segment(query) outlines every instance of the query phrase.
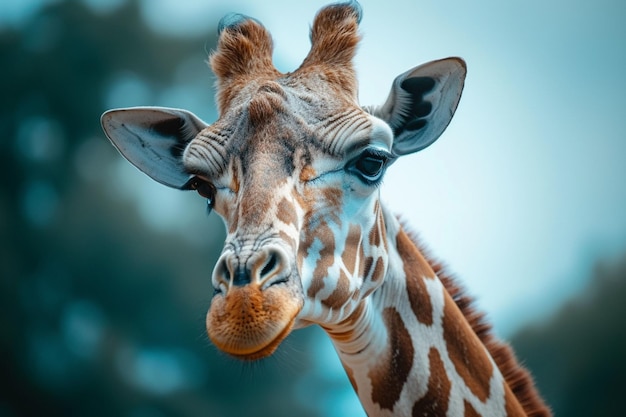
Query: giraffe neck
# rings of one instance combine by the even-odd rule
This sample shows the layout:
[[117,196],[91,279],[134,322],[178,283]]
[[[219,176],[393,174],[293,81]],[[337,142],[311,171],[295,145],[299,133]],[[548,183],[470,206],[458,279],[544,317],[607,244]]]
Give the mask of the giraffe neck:
[[383,285],[362,302],[351,317],[335,326],[325,327],[333,342],[351,382],[369,416],[415,416],[419,415],[454,416],[511,416],[526,415],[489,353],[429,263],[393,216],[386,214],[385,218],[389,251],[389,267]]

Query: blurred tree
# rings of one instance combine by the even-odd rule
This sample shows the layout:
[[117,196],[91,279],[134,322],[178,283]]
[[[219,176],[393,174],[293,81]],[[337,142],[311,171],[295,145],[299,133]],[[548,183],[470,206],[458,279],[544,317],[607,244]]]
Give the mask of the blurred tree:
[[[311,366],[307,355],[295,350],[285,373],[284,362],[272,358],[251,369],[222,356],[209,346],[205,336],[204,319],[211,293],[209,274],[223,241],[223,227],[214,215],[206,219],[201,199],[183,196],[185,217],[206,227],[189,229],[203,238],[186,238],[180,233],[150,230],[141,216],[134,201],[119,195],[126,181],[135,181],[141,173],[120,174],[120,158],[107,142],[98,125],[100,114],[110,105],[175,104],[142,101],[158,97],[170,85],[182,82],[197,86],[210,104],[210,74],[203,61],[215,39],[171,39],[150,31],[141,21],[137,1],[128,1],[110,13],[97,14],[77,1],[63,1],[44,8],[19,29],[0,29],[0,132],[0,335],[0,416],[80,415],[101,416],[213,416],[314,415],[314,409],[302,405],[291,394],[295,380]],[[202,78],[188,80],[197,73],[196,68],[202,68]],[[295,341],[308,337],[306,332],[296,336]],[[201,113],[212,114],[208,105]]]
[[626,314],[626,255],[618,263],[611,265],[605,264],[596,268],[594,276],[585,292],[560,309],[556,315],[543,324],[531,326],[519,332],[512,340],[518,354],[533,371],[539,388],[553,408],[556,416],[616,416],[624,414],[620,396],[626,391],[626,362],[623,357],[626,350],[626,326],[623,321]]

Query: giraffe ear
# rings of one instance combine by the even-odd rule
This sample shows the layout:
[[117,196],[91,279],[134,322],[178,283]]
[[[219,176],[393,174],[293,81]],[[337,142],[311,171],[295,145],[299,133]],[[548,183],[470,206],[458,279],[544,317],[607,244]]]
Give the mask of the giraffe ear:
[[448,58],[443,60],[433,61],[414,68],[400,75],[394,80],[390,94],[386,102],[380,107],[367,109],[374,115],[386,121],[391,127],[394,133],[393,152],[399,156],[419,151],[434,143],[447,127],[455,112],[461,96],[466,73],[466,64],[461,58]]
[[140,170],[156,181],[168,186],[181,189],[188,181],[189,175],[185,170],[182,163],[182,155],[188,143],[207,125],[196,116],[188,111],[177,109],[153,107],[137,107],[131,108],[109,110],[102,115],[101,123],[106,135],[112,143],[123,156]]

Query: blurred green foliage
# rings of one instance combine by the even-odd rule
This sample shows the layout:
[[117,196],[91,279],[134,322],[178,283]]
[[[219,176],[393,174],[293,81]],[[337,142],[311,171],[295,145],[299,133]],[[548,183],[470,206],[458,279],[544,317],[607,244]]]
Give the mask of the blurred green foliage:
[[[203,226],[187,228],[195,237],[148,227],[133,200],[121,196],[125,181],[135,181],[118,173],[121,159],[105,139],[98,122],[101,113],[112,105],[178,105],[162,98],[160,103],[142,101],[154,98],[176,84],[190,85],[194,96],[206,96],[207,109],[191,108],[203,116],[215,114],[210,97],[211,77],[205,65],[206,51],[215,44],[214,28],[206,28],[212,38],[169,38],[149,30],[142,22],[136,1],[108,13],[96,14],[76,1],[63,1],[44,8],[19,29],[0,29],[0,132],[0,336],[0,417],[41,415],[158,417],[165,416],[315,416],[322,411],[321,400],[350,387],[348,382],[321,376],[326,370],[310,372],[316,360],[312,332],[298,331],[274,357],[257,364],[240,364],[215,351],[205,337],[204,316],[210,302],[210,271],[223,242],[223,227],[215,216],[205,218],[201,200],[187,199],[183,215],[189,224]],[[539,386],[559,416],[620,416],[616,400],[624,388],[626,329],[620,318],[625,314],[626,262],[614,267],[599,269],[588,292],[562,309],[551,321],[521,331],[512,342],[535,375]]]

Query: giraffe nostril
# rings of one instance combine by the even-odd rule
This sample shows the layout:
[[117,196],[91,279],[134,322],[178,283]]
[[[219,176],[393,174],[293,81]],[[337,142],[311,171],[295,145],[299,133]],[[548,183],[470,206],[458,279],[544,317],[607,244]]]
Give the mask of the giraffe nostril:
[[260,273],[260,275],[261,279],[262,279],[272,272],[276,267],[278,262],[277,256],[275,252],[271,252],[267,261],[263,267]]
[[230,282],[230,271],[228,265],[227,259],[223,256],[217,263],[214,268],[212,281],[214,289],[214,295],[225,291],[228,286]]
[[262,283],[264,289],[274,285],[287,282],[289,281],[290,273],[289,263],[286,256],[282,250],[276,247],[267,249],[265,262],[259,272],[258,280]]

